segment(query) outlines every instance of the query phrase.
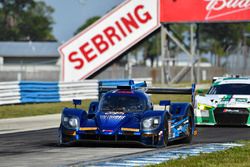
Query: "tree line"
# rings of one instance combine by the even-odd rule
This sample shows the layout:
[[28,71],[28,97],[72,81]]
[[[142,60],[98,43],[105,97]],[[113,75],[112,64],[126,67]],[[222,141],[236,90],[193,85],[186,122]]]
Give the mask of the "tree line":
[[32,0],[0,0],[0,37],[0,41],[25,41],[30,40],[35,41],[56,40],[52,33],[52,28],[53,20],[51,15],[55,9],[45,4],[45,2]]

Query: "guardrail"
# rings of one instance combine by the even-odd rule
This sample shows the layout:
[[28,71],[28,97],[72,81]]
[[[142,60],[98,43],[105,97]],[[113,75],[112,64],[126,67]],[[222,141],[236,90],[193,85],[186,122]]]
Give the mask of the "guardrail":
[[[32,81],[10,82],[0,82],[0,105],[12,104],[27,103],[34,103],[55,102],[70,101],[75,98],[80,99],[98,99],[98,80],[83,80],[85,81],[71,82],[48,82]],[[152,78],[136,78],[134,82],[139,82],[146,81],[149,86],[153,85],[152,84]]]

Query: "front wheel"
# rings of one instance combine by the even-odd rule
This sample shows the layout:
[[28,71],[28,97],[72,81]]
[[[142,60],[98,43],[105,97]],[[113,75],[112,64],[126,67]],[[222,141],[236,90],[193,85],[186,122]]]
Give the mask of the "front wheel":
[[59,146],[65,146],[66,145],[63,139],[62,134],[61,127],[58,131],[58,135],[57,144]]

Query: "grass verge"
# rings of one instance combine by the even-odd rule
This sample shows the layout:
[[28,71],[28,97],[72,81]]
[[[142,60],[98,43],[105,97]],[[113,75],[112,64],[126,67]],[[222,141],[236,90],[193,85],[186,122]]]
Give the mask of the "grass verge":
[[198,167],[249,167],[250,165],[250,141],[242,141],[238,143],[241,143],[246,144],[242,147],[236,147],[226,150],[207,154],[207,153],[202,154],[199,156],[191,156],[185,159],[180,159],[168,161],[164,163],[157,165],[151,165],[147,167]]
[[[0,119],[7,118],[13,118],[29,116],[52,114],[60,113],[64,107],[73,107],[73,106],[72,102],[62,102],[60,103],[50,103],[24,104],[12,105],[0,106]],[[158,104],[160,100],[164,100],[168,99],[174,102],[178,102],[176,101],[183,102],[190,102],[191,97],[190,96],[170,95],[152,95],[152,100],[154,104]],[[82,102],[82,106],[79,107],[87,110],[90,103],[90,100],[85,100]]]
[[[73,102],[62,102],[60,103],[48,103],[30,104],[24,104],[12,105],[0,106],[0,119],[7,118],[13,118],[29,116],[44,115],[48,114],[52,114],[61,113],[61,112],[64,107],[74,107],[72,103]],[[91,100],[86,100],[82,102],[82,104],[81,108],[87,109],[89,105],[90,101]]]

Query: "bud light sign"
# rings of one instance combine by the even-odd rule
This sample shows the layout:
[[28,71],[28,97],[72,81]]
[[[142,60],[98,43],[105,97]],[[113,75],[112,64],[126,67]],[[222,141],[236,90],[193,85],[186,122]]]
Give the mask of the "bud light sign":
[[250,0],[161,0],[161,22],[229,22],[246,21],[250,21]]
[[119,56],[128,49],[155,30],[160,26],[158,11],[159,5],[157,0],[145,0],[141,1],[137,0],[128,0],[110,12],[105,16],[69,41],[62,45],[59,49],[59,51],[62,57],[62,80],[67,81],[75,81],[85,79]]

